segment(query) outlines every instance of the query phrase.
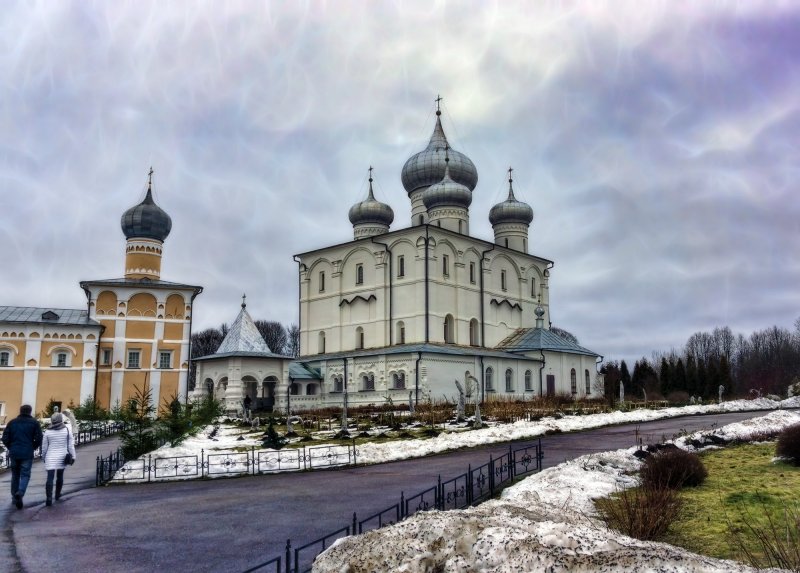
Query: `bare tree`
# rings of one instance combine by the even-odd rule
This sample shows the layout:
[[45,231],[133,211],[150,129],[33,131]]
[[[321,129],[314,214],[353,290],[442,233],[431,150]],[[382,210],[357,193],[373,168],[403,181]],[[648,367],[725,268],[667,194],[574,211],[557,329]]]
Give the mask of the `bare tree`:
[[287,343],[287,333],[284,327],[277,321],[255,320],[254,323],[270,349],[274,353],[279,354],[283,354]]
[[[191,335],[191,358],[196,358],[213,354],[220,346],[228,329],[227,324],[222,324],[220,328],[211,328],[195,333]],[[196,377],[196,363],[192,362],[188,381],[190,390],[195,389]]]
[[300,354],[300,330],[297,324],[292,323],[286,328],[287,334],[287,342],[285,350],[286,355],[297,358]]
[[556,326],[550,325],[550,331],[567,340],[575,344],[579,344],[577,337],[571,333],[567,331]]

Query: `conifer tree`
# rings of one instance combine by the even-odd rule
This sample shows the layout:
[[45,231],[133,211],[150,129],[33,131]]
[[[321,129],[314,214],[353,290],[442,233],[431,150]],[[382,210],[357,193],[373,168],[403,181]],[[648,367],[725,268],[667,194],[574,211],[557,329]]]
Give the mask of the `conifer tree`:
[[666,357],[662,357],[660,371],[660,376],[659,378],[661,394],[666,398],[673,389],[672,373],[669,364],[666,359]]

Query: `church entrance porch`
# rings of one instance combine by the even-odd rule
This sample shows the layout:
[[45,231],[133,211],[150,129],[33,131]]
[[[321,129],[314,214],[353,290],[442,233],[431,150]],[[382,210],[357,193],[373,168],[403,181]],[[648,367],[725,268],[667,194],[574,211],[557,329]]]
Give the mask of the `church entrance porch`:
[[278,381],[277,377],[271,376],[263,380],[261,387],[261,395],[256,400],[256,409],[271,412],[274,410],[276,388]]

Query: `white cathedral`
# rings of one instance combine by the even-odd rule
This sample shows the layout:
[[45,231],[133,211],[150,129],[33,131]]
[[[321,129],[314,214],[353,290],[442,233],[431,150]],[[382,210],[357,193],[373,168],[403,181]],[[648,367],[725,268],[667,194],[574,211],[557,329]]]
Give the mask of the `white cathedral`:
[[367,199],[350,207],[349,216],[354,232],[354,240],[299,254],[300,358],[296,359],[272,353],[258,332],[244,305],[217,353],[199,359],[195,396],[211,393],[223,400],[229,413],[240,410],[247,395],[255,408],[295,411],[326,406],[385,404],[390,397],[395,404],[457,398],[456,379],[462,382],[474,401],[560,393],[585,398],[602,391],[595,368],[602,356],[549,331],[549,279],[553,261],[528,253],[532,207],[515,199],[510,169],[508,199],[493,206],[488,215],[495,235],[493,243],[469,235],[469,209],[479,176],[472,160],[449,146],[437,109],[435,127],[427,147],[407,160],[402,170],[402,183],[411,201],[411,226],[393,231],[394,211],[373,196],[371,168]]

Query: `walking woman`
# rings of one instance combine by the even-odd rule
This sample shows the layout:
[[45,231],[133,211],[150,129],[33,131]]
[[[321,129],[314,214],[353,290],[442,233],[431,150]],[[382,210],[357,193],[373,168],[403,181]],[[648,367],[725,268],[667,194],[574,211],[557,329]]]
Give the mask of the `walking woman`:
[[73,461],[76,456],[73,433],[64,423],[64,419],[62,413],[54,413],[51,417],[51,425],[44,433],[41,451],[47,473],[46,490],[46,505],[51,507],[53,500],[53,480],[55,476],[55,500],[60,499],[63,483],[63,474],[67,463],[66,459],[69,452]]

